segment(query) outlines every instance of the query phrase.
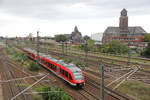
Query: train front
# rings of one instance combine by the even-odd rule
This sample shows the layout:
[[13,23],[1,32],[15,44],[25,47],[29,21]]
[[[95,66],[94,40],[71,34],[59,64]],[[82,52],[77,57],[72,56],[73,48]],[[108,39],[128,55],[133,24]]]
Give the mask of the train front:
[[85,83],[85,81],[83,73],[80,71],[76,71],[78,72],[73,72],[73,75],[75,79],[76,86],[79,88],[80,88],[84,87]]

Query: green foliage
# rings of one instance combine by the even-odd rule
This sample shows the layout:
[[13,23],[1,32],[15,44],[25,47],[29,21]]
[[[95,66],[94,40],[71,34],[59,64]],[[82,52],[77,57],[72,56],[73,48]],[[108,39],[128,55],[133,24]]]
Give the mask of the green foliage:
[[118,86],[120,87],[116,89],[126,94],[133,95],[131,96],[135,97],[135,100],[139,99],[140,100],[150,100],[150,94],[149,96],[150,92],[150,87],[148,85],[142,84],[138,82],[124,82],[124,83],[120,85],[122,86]]
[[146,57],[150,57],[150,42],[149,40],[147,48],[141,53],[141,55]]
[[106,53],[119,54],[123,54],[128,53],[129,49],[129,47],[127,45],[123,44],[119,41],[118,40],[114,40],[108,43],[103,44],[100,50],[101,52]]
[[72,59],[66,58],[64,60],[65,63],[71,63],[72,61]]
[[94,40],[90,39],[87,40],[88,46],[88,50],[93,49],[95,45],[94,44]]
[[67,41],[67,37],[64,35],[56,35],[55,38],[56,42],[63,42]]
[[150,34],[146,34],[144,37],[144,42],[149,42],[150,40]]
[[84,40],[86,40],[90,39],[90,37],[86,35],[82,38],[84,38]]
[[81,67],[86,67],[86,64],[85,63],[81,61],[77,61],[75,64],[76,66]]
[[26,59],[27,61],[27,57],[26,54],[18,52],[14,49],[9,47],[10,48],[7,48],[6,52],[8,53],[6,54],[12,55],[12,59],[15,61],[22,62],[23,63]]
[[49,86],[39,86],[36,90],[39,92],[45,92],[41,94],[44,100],[72,100],[71,97],[68,96],[61,88],[55,87],[53,88]]
[[[95,46],[94,41],[95,40],[89,39],[87,41],[87,49],[89,50],[93,50]],[[85,44],[82,44],[77,47],[79,50],[85,50],[86,49],[85,46],[86,48]]]
[[34,71],[39,71],[39,67],[35,62],[31,62],[33,63],[30,63],[29,68],[29,70]]

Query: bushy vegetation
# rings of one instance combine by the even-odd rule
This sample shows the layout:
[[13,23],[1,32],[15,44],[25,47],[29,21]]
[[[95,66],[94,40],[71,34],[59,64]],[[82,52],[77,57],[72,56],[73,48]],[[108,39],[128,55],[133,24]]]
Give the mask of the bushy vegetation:
[[72,98],[67,95],[61,88],[55,87],[53,88],[49,86],[39,86],[39,87],[35,89],[39,92],[44,92],[42,93],[41,93],[43,100],[72,100]]
[[71,63],[72,61],[72,59],[66,58],[64,59],[63,59],[65,63]]
[[149,40],[147,48],[145,48],[145,49],[141,54],[142,56],[149,57],[150,59],[150,42]]
[[78,61],[74,63],[76,64],[75,65],[79,67],[86,67],[86,64],[82,61]]
[[[93,40],[89,38],[87,41],[87,50],[92,51],[93,51],[93,50],[95,47],[94,40]],[[86,49],[86,45],[84,44],[82,44],[78,46],[78,49],[81,50],[85,50]]]
[[126,82],[122,84],[120,84],[122,85],[118,87],[120,88],[116,89],[128,95],[131,95],[136,98],[133,99],[138,100],[150,100],[150,87],[147,85],[142,84],[137,82]]
[[6,49],[7,54],[11,55],[12,59],[15,61],[22,62],[23,63],[26,59],[27,61],[27,57],[26,54],[19,52],[18,52],[12,48],[10,47]]
[[144,42],[150,42],[150,34],[146,34],[144,37]]
[[31,64],[30,62],[29,69],[31,71],[38,71],[39,70],[39,66],[34,62],[32,62]]
[[67,41],[67,37],[64,35],[56,35],[55,38],[56,42],[63,42]]
[[129,47],[127,45],[123,44],[119,41],[118,40],[114,40],[108,43],[104,43],[101,48],[100,51],[104,53],[118,54],[124,54],[129,52]]

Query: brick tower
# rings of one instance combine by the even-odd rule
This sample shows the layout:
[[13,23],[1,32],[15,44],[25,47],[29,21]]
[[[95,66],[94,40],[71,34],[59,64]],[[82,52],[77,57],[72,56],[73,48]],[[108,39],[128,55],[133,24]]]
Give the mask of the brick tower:
[[122,33],[127,33],[128,31],[128,20],[127,11],[128,10],[124,9],[121,11],[120,21],[119,25],[120,31],[120,33],[124,32]]

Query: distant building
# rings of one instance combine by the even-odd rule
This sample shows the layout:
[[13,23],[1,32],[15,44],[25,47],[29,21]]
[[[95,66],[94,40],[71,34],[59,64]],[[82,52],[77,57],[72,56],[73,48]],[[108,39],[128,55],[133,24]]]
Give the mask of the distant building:
[[92,37],[90,38],[96,41],[101,41],[102,35],[102,33],[94,33],[93,35],[92,33],[90,37]]
[[130,46],[134,47],[132,46],[136,47],[143,42],[144,34],[145,36],[146,32],[141,26],[129,27],[128,26],[128,21],[127,10],[125,9],[124,8],[121,12],[120,20],[119,23],[119,27],[109,27],[105,30],[103,34],[102,43],[106,43],[111,41],[114,40],[119,40],[123,43],[128,44],[128,41],[130,41]]
[[[91,39],[94,40],[96,45],[101,45],[102,44],[101,40],[102,36],[102,33],[93,33],[95,34],[91,34]],[[100,39],[100,37],[101,37],[101,38]]]
[[85,43],[84,42],[84,40],[82,36],[81,32],[79,32],[77,27],[76,25],[73,32],[72,32],[70,37],[73,44]]

